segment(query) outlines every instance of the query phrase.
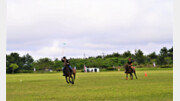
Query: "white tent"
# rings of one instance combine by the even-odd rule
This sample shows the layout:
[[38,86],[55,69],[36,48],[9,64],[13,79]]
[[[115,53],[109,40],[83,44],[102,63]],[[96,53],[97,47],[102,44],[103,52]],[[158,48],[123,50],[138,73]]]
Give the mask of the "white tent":
[[89,72],[99,72],[99,68],[86,68],[86,71]]

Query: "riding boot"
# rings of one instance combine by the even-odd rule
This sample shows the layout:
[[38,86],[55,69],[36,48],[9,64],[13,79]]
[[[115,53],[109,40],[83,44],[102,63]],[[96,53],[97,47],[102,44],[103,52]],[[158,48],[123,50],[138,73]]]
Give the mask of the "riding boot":
[[65,72],[63,70],[63,76],[65,76]]

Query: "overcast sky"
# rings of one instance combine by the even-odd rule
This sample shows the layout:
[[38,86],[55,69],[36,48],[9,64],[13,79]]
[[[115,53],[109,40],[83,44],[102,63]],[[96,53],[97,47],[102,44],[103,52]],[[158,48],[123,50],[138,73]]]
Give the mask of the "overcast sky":
[[102,55],[102,53],[109,54],[115,52],[123,53],[125,51],[130,50],[133,54],[135,49],[140,49],[146,54],[150,53],[154,51],[158,53],[161,48],[164,47],[171,48],[173,45],[173,0],[7,0],[7,53],[14,52],[18,52],[22,55],[28,53],[36,59],[43,58],[41,57],[59,58],[64,55],[68,57],[83,57],[84,52],[88,56],[93,56]]

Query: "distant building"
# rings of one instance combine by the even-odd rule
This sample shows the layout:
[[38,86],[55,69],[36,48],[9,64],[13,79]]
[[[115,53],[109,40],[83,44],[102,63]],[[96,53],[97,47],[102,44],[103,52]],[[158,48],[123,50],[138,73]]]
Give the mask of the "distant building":
[[86,68],[86,70],[84,71],[89,72],[99,72],[101,70],[98,68]]
[[53,70],[51,69],[45,69],[45,72],[53,72]]

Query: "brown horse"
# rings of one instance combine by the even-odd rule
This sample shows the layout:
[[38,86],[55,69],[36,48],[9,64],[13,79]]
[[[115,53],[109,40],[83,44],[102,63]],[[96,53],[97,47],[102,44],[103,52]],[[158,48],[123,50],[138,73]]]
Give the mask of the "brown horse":
[[137,80],[137,78],[135,68],[131,68],[131,66],[127,64],[124,66],[126,75],[126,79],[128,79],[128,74],[130,74],[130,77],[133,81],[133,74],[132,74],[133,72]]
[[[65,76],[67,84],[68,83],[69,84],[70,83],[74,84],[75,77],[76,73],[76,69],[75,71],[74,67],[71,71],[70,68],[67,66],[65,66],[64,71]],[[73,75],[73,76],[72,77],[72,75]]]
[[[65,74],[66,81],[68,84],[71,83],[74,84],[75,76],[76,75],[76,70],[74,68],[72,70],[69,68],[69,65],[67,64],[67,60],[66,59],[64,60],[64,66],[66,67],[64,68],[64,74]],[[72,74],[74,75],[72,76]],[[74,77],[73,77],[74,76]],[[69,78],[69,79],[68,79]]]

